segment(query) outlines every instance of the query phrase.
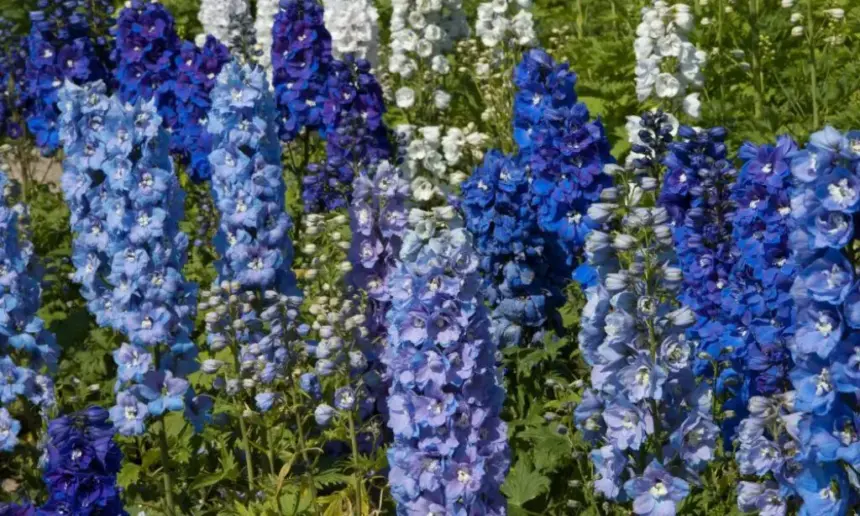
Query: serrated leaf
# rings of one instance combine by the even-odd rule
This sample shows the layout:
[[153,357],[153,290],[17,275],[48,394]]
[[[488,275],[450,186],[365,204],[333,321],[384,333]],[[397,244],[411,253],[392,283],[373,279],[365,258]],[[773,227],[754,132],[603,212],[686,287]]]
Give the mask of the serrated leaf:
[[523,506],[529,501],[539,496],[550,489],[550,479],[537,472],[533,467],[528,458],[524,458],[514,465],[501,489],[506,496],[510,504],[516,506]]
[[537,427],[530,427],[517,434],[517,437],[529,441],[533,446],[530,454],[534,461],[534,467],[541,471],[553,470],[557,464],[571,453],[571,448],[570,441],[565,437],[557,433],[545,425]]
[[117,476],[117,481],[118,485],[126,489],[139,480],[141,470],[141,466],[131,462],[126,461]]

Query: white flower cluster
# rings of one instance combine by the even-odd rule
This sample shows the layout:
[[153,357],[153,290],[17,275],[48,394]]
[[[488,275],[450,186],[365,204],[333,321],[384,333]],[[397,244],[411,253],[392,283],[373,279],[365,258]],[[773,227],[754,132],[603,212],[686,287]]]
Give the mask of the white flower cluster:
[[203,42],[206,34],[211,34],[226,46],[231,47],[236,40],[241,36],[241,26],[233,20],[245,19],[249,16],[247,0],[202,0],[199,8],[198,17],[204,31]]
[[279,10],[279,0],[257,0],[256,5],[256,16],[254,26],[256,34],[256,43],[261,52],[257,62],[265,69],[270,70],[271,66],[271,50],[273,42],[273,36],[272,32],[274,24],[274,19]]
[[[485,46],[493,48],[507,41],[511,41],[523,47],[532,47],[537,45],[537,40],[532,13],[527,10],[532,4],[532,0],[492,0],[478,5],[475,32]],[[510,13],[514,15],[509,18]]]
[[[390,46],[389,71],[404,79],[411,79],[419,69],[419,61],[429,63],[429,69],[436,75],[447,75],[450,71],[450,64],[444,53],[452,49],[454,41],[467,37],[470,31],[467,19],[462,7],[462,0],[392,0],[392,6]],[[414,92],[409,88],[398,90],[398,106],[407,109],[414,104]],[[410,92],[413,100],[409,103]],[[425,71],[428,66],[421,66]]]
[[661,0],[656,0],[653,5],[642,9],[642,21],[637,28],[637,37],[633,45],[637,61],[636,70],[636,89],[639,100],[643,101],[653,94],[662,99],[683,99],[683,111],[693,117],[698,117],[701,108],[698,93],[687,93],[692,88],[702,88],[704,81],[702,69],[706,61],[706,53],[698,49],[686,39],[693,26],[693,16],[688,5],[682,4],[669,5]]
[[345,55],[350,54],[368,60],[374,68],[378,64],[379,42],[378,25],[379,15],[371,0],[324,0],[324,22],[332,37],[333,55],[337,58],[341,58]]
[[474,125],[470,123],[466,128],[449,127],[444,129],[438,126],[427,126],[418,128],[404,124],[395,128],[398,138],[406,148],[403,167],[410,181],[413,199],[420,202],[426,202],[437,196],[444,196],[444,192],[437,185],[446,183],[452,186],[458,185],[468,177],[468,172],[482,157],[488,137],[477,131]]

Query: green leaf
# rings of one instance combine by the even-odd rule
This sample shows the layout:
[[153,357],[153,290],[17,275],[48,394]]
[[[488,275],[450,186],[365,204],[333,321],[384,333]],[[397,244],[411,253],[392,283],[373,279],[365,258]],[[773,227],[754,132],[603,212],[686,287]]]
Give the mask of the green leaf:
[[123,465],[121,470],[117,476],[117,484],[126,489],[139,480],[142,467],[132,462],[126,461]]
[[502,491],[507,497],[510,504],[516,506],[522,506],[529,501],[539,496],[550,489],[550,479],[534,470],[530,460],[526,457],[519,461],[511,470],[504,485],[502,487]]
[[542,471],[553,470],[557,464],[570,454],[572,450],[569,440],[544,424],[540,426],[528,428],[517,434],[517,437],[529,441],[532,445],[531,455],[534,460],[534,465],[538,471]]
[[224,477],[222,471],[217,473],[211,473],[199,476],[189,485],[189,490],[194,491],[219,483]]

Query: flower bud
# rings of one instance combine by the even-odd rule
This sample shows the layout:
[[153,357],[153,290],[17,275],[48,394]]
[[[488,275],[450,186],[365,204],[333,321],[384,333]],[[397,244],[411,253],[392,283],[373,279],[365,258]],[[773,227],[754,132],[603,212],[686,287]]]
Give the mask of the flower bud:
[[219,360],[213,359],[204,360],[201,366],[201,370],[205,373],[209,374],[213,374],[217,372],[224,364],[224,362]]

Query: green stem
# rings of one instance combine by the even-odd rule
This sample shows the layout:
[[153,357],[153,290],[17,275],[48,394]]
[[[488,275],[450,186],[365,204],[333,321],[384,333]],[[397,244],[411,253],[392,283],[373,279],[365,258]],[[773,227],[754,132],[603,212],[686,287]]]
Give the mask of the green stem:
[[[248,429],[242,413],[238,416],[243,449],[246,461],[246,469],[249,493],[253,492],[254,486],[254,476],[253,459],[250,442]],[[241,364],[239,358],[239,351],[235,342],[232,342],[231,348],[234,359],[234,365],[236,374],[241,376]],[[237,397],[241,407],[245,404]],[[236,313],[233,317],[238,317]]]
[[164,489],[164,495],[167,512],[170,516],[176,514],[173,495],[173,483],[170,464],[169,448],[166,431],[166,423],[163,417],[161,419],[161,425],[159,433],[160,451],[162,466]]
[[817,74],[817,67],[813,36],[814,36],[813,4],[813,0],[807,0],[807,39],[809,48],[810,68],[810,83],[813,111],[813,130],[818,130],[819,126],[819,116]]
[[760,80],[761,70],[761,65],[759,55],[760,47],[759,22],[758,24],[759,12],[758,0],[751,0],[750,5],[752,18],[750,23],[752,40],[751,45],[752,65],[752,76],[755,95],[754,102],[754,114],[756,119],[760,119],[763,110],[762,89],[763,85]]
[[317,502],[317,495],[313,473],[313,467],[308,456],[305,436],[303,428],[303,423],[298,410],[295,411],[295,416],[302,457],[306,466],[309,479],[309,483],[311,498],[311,503],[314,514],[318,515],[320,514]]
[[243,445],[243,449],[246,459],[247,482],[248,480],[249,493],[253,491],[254,487],[254,472],[252,454],[248,429],[245,421],[243,415],[239,414],[239,419],[240,429]]
[[349,428],[354,466],[354,478],[356,494],[356,506],[357,514],[361,514],[362,501],[361,494],[361,486],[362,488],[359,463],[360,464],[357,440],[357,436],[355,431],[354,416],[352,412],[350,412],[348,418]]
[[262,430],[262,435],[264,442],[264,446],[266,450],[266,454],[269,467],[270,474],[276,477],[276,471],[275,467],[274,454],[272,447],[272,441],[270,437],[270,431],[268,427],[267,427]]
[[577,35],[578,39],[582,39],[583,37],[584,13],[583,12],[582,0],[576,0],[577,8],[576,24],[577,28]]

